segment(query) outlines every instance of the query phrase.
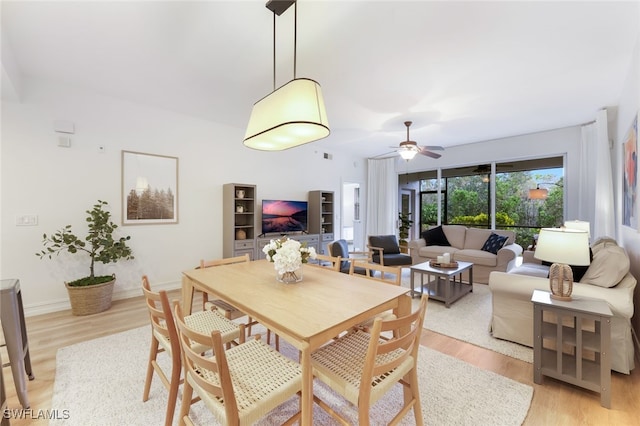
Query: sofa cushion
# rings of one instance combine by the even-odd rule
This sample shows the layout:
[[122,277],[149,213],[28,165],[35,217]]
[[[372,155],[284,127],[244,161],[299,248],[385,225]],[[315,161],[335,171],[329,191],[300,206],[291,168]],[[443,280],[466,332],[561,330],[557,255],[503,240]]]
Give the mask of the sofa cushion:
[[481,249],[481,250],[489,252],[495,254],[504,246],[507,240],[507,236],[502,236],[492,232],[485,242]]
[[630,267],[630,261],[624,249],[614,244],[607,244],[602,247],[594,248],[593,253],[593,259],[585,274],[579,282],[608,288],[616,286],[629,271]]
[[454,261],[462,261],[474,263],[474,265],[479,265],[491,267],[495,267],[497,264],[497,255],[484,251],[475,249],[463,249],[459,250],[452,254]]
[[425,241],[427,246],[451,246],[443,230],[442,226],[438,226],[427,230],[422,233],[422,237]]
[[466,234],[463,249],[472,249],[481,250],[484,244],[487,239],[492,233],[492,231],[488,229],[474,228],[468,228]]
[[436,259],[438,255],[439,257],[445,253],[450,253],[453,259],[454,255],[460,249],[450,246],[426,246],[418,249],[418,253],[420,257],[431,259]]
[[465,238],[467,230],[466,226],[458,225],[446,225],[442,227],[445,234],[451,246],[455,247],[460,249],[465,248]]
[[[384,255],[391,254],[396,254],[400,253],[398,241],[395,235],[379,235],[377,236],[369,236],[369,242],[370,246],[384,249]],[[380,254],[378,250],[375,254]]]

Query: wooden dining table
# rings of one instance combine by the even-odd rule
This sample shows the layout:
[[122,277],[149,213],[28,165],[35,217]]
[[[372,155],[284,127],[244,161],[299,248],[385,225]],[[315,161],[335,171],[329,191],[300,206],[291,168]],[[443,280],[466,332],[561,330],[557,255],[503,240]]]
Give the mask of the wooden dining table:
[[310,356],[312,352],[342,332],[386,310],[393,309],[396,315],[404,316],[411,312],[411,299],[407,294],[409,289],[354,275],[345,274],[325,268],[304,265],[303,281],[292,284],[277,282],[274,264],[264,260],[226,265],[202,269],[183,271],[183,311],[188,315],[192,310],[194,289],[200,290],[230,303],[267,327],[300,351],[300,363],[302,368],[301,425],[313,425],[313,375]]

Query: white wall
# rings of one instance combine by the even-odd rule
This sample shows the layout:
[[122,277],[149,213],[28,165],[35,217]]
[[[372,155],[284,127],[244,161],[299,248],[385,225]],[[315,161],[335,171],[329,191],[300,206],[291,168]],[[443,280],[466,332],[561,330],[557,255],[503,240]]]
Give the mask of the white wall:
[[[615,160],[614,182],[617,186],[617,194],[616,203],[619,214],[617,219],[619,239],[629,255],[631,263],[631,272],[640,282],[640,230],[620,225],[622,221],[622,167],[623,163],[622,144],[634,118],[640,112],[640,35],[636,43],[633,57],[621,96],[617,117],[616,132],[614,136]],[[634,302],[636,309],[632,322],[637,335],[640,333],[640,315],[638,311],[640,307],[640,290],[637,285],[635,293]],[[640,354],[640,346],[636,348]],[[640,204],[640,199],[635,201]]]
[[[121,224],[121,149],[179,157],[179,224],[165,225],[121,226],[118,231],[129,236],[136,260],[98,267],[98,274],[117,273],[114,299],[140,294],[140,276],[147,273],[157,288],[177,288],[180,284],[180,272],[195,266],[200,259],[222,257],[222,184],[229,182],[257,184],[257,198],[307,199],[307,191],[321,189],[341,194],[341,181],[363,182],[366,176],[366,164],[362,159],[346,158],[335,152],[331,160],[324,160],[322,151],[312,144],[277,153],[268,153],[247,149],[241,144],[244,130],[98,95],[71,88],[28,79],[23,82],[22,102],[2,102],[1,191],[1,242],[0,277],[20,279],[27,316],[69,307],[63,281],[88,275],[88,257],[61,255],[60,261],[40,260],[34,254],[41,249],[42,236],[70,223],[81,236],[86,235],[85,212],[99,199],[109,202],[114,221]],[[58,147],[53,125],[54,120],[66,120],[76,123],[71,148]],[[15,217],[27,214],[39,215],[38,226],[15,226]],[[98,145],[106,146],[105,154],[98,151]]]

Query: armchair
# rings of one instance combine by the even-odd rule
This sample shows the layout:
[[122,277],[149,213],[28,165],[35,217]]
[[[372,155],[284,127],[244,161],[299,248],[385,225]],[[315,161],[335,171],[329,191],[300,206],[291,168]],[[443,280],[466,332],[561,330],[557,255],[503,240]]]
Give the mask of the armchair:
[[384,266],[405,266],[412,265],[412,257],[408,254],[401,253],[398,241],[395,235],[379,235],[377,236],[369,236],[369,241],[368,248],[371,253],[371,258],[372,262],[380,264]]
[[[351,255],[358,255],[370,261],[370,257],[368,252],[349,252],[347,241],[343,239],[340,239],[328,244],[328,250],[331,256],[340,258],[340,262],[339,271],[343,273],[349,274],[350,271]],[[363,275],[367,275],[367,270],[361,267],[355,267],[353,273]]]

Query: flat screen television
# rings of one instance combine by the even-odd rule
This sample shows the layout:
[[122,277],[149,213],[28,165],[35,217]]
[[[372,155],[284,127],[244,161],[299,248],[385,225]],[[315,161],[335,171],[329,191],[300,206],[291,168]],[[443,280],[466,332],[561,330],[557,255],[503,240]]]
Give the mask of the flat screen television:
[[295,232],[307,231],[308,201],[275,200],[262,200],[262,234],[274,233],[285,234]]

